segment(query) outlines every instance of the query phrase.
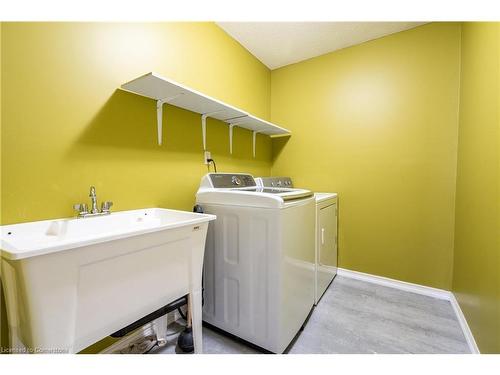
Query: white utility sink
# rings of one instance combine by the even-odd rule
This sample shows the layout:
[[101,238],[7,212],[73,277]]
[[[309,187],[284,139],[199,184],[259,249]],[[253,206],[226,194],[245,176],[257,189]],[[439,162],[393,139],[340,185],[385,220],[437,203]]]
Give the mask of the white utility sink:
[[157,208],[117,212],[106,216],[77,219],[59,219],[1,226],[1,261],[3,285],[5,291],[10,335],[10,346],[18,351],[39,352],[64,352],[75,353],[184,295],[191,294],[193,330],[196,352],[201,352],[201,279],[205,241],[209,221],[214,220],[216,216]]

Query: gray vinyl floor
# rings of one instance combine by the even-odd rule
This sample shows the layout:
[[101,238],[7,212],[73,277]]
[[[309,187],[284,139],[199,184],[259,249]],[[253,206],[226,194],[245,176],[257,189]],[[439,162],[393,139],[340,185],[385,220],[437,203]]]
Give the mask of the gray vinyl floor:
[[[311,315],[303,331],[298,334],[286,352],[292,354],[381,353],[470,353],[466,341],[450,303],[446,301],[352,279],[336,277]],[[209,354],[237,354],[258,353],[260,352],[240,341],[203,327],[203,352]],[[168,345],[153,352],[158,353],[176,353],[175,336]],[[175,324],[170,329],[176,330]]]

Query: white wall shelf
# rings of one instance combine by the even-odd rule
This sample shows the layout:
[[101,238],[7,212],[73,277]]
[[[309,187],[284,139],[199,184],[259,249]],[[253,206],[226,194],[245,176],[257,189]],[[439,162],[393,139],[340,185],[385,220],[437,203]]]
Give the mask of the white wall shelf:
[[254,116],[244,111],[199,92],[169,79],[164,78],[155,73],[151,72],[135,79],[122,85],[120,89],[153,99],[157,101],[157,118],[158,144],[162,145],[162,134],[163,104],[167,103],[202,115],[201,117],[203,144],[204,152],[207,148],[206,135],[206,119],[209,117],[229,123],[230,141],[230,151],[232,154],[233,127],[236,126],[253,131],[253,154],[255,158],[255,139],[257,133],[272,136],[286,136],[291,134],[289,130],[283,128]]

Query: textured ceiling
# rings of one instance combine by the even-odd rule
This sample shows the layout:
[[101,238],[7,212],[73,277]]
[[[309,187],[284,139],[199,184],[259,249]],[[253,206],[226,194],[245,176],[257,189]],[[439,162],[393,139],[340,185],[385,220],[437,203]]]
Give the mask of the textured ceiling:
[[274,69],[340,49],[418,26],[425,22],[217,22],[218,25],[268,67]]

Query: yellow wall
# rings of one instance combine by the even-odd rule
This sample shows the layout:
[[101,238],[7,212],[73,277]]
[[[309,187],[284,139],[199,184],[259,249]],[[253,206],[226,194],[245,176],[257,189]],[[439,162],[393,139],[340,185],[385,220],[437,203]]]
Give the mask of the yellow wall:
[[[4,23],[2,37],[2,98],[3,102],[2,157],[2,224],[60,217],[73,215],[72,204],[88,200],[88,187],[95,184],[99,198],[115,201],[115,211],[150,206],[191,209],[200,178],[207,170],[202,158],[200,116],[174,107],[167,107],[164,122],[164,146],[158,147],[156,143],[156,106],[153,100],[117,90],[121,84],[149,71],[157,72],[264,118],[269,117],[270,71],[213,23],[118,24]],[[208,146],[222,171],[247,171],[258,175],[270,172],[271,145],[269,137],[259,136],[256,161],[252,159],[251,132],[239,129],[235,130],[235,155],[229,157],[227,125],[208,120]]]
[[434,23],[355,46],[272,71],[271,76],[271,119],[289,128],[294,133],[290,140],[273,140],[274,154],[273,175],[290,175],[298,185],[318,191],[335,191],[339,193],[339,262],[341,267],[445,289],[451,289],[458,109],[460,25],[453,23]]
[[[298,186],[340,193],[340,263],[342,267],[446,289],[453,288],[483,352],[500,352],[499,215],[499,77],[499,25],[467,24],[463,27],[458,178],[456,182],[460,63],[460,24],[433,23],[279,69],[272,72],[212,23],[112,24],[83,24],[3,23],[0,29],[1,87],[1,220],[3,224],[68,216],[74,203],[88,200],[88,186],[95,184],[99,198],[114,200],[116,211],[154,205],[190,210],[199,178],[207,171],[202,162],[200,116],[167,105],[165,112],[163,147],[156,146],[155,102],[116,89],[126,81],[152,70],[262,117],[270,118],[292,130],[294,137],[273,140],[258,135],[257,160],[251,157],[251,133],[235,129],[235,155],[229,156],[227,126],[209,119],[208,146],[222,171],[247,171],[256,175],[291,175]],[[6,345],[3,313],[1,345]]]
[[[155,206],[190,210],[194,203],[194,196],[201,177],[207,170],[202,155],[200,116],[174,107],[166,106],[164,113],[164,146],[158,147],[156,141],[156,106],[153,100],[117,90],[121,84],[147,72],[154,71],[264,118],[269,118],[270,88],[270,71],[213,23],[110,24],[30,23],[3,23],[1,36],[2,118],[1,158],[2,176],[1,194],[2,206],[1,218],[2,224],[71,216],[73,203],[87,202],[89,186],[96,185],[98,198],[114,201],[114,211]],[[252,158],[251,132],[235,128],[233,157],[229,155],[227,126],[219,122],[208,120],[208,147],[220,171],[245,171],[258,175],[270,174],[271,142],[268,137],[258,135],[257,159]]]
[[464,23],[462,33],[461,84],[456,206],[455,249],[453,280],[453,290],[467,319],[480,350],[484,353],[500,353],[500,209],[499,205],[500,199],[499,183],[500,179],[500,118],[499,114],[500,106],[500,23]]
[[[0,348],[4,346],[8,343],[8,336],[6,316],[6,309],[3,292],[1,277],[1,266],[0,268]],[[2,102],[1,100],[2,94],[0,89],[0,145],[1,146],[2,120],[1,117]],[[0,63],[2,54],[1,47],[2,24],[0,21]],[[1,147],[0,147],[0,189],[1,187],[2,176],[1,157]],[[0,195],[0,217],[2,210],[2,200]],[[2,81],[1,68],[0,70],[0,88]]]

